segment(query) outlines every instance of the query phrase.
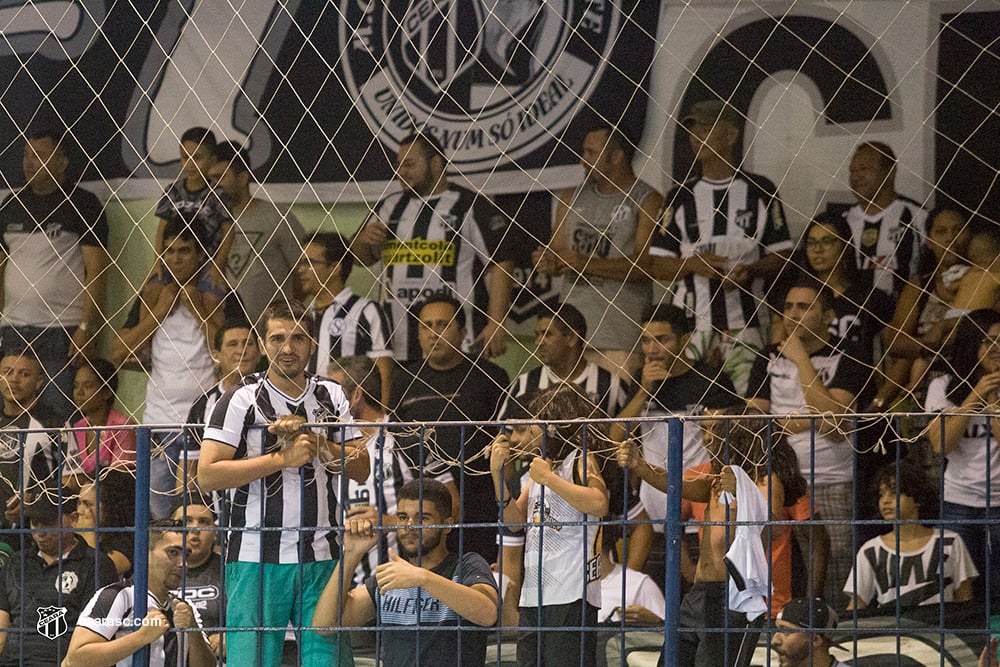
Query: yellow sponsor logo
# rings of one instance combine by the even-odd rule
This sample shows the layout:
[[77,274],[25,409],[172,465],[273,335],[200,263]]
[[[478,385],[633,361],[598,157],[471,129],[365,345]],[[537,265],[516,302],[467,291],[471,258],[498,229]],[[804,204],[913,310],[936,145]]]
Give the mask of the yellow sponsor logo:
[[384,246],[382,256],[383,262],[386,266],[397,265],[430,265],[455,266],[455,250],[454,243],[446,240],[430,241],[419,238],[407,241],[387,241]]

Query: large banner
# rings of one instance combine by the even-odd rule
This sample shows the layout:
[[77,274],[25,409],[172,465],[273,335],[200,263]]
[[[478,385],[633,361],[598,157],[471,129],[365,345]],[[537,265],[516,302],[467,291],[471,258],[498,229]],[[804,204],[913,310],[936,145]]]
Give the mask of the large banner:
[[75,1],[38,0],[20,3],[0,2],[0,80],[4,80],[0,132],[3,138],[2,173],[8,187],[19,182],[22,131],[33,124],[56,121],[68,127],[89,161],[82,178],[124,184],[118,195],[156,195],[155,179],[174,178],[178,169],[178,136],[189,126],[209,126],[220,136],[247,144],[254,172],[267,184],[288,184],[297,198],[334,202],[376,197],[384,191],[400,139],[418,129],[436,135],[452,159],[452,170],[470,183],[494,194],[569,185],[575,177],[576,152],[586,128],[601,120],[619,126],[638,137],[643,131],[648,95],[646,84],[654,53],[660,5],[650,1],[508,0],[340,0],[335,2],[187,0]]

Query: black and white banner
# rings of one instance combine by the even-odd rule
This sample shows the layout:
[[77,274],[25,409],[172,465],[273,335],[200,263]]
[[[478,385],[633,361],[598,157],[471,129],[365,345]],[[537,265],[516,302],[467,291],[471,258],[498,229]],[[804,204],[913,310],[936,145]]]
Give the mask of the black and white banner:
[[188,126],[210,126],[219,136],[247,144],[256,175],[266,184],[287,184],[305,200],[352,201],[379,196],[392,176],[391,165],[400,139],[418,128],[434,134],[444,146],[454,173],[493,194],[567,186],[576,176],[574,151],[587,127],[602,119],[641,136],[648,98],[646,84],[654,53],[660,4],[641,0],[602,1],[480,0],[339,0],[335,2],[190,0],[113,2],[100,0],[38,0],[20,3],[0,2],[0,78],[4,83],[0,132],[5,150],[0,164],[7,187],[19,182],[22,131],[34,124],[53,121],[68,127],[89,161],[82,179],[127,184],[118,196],[151,196],[138,185],[177,176],[178,137]]

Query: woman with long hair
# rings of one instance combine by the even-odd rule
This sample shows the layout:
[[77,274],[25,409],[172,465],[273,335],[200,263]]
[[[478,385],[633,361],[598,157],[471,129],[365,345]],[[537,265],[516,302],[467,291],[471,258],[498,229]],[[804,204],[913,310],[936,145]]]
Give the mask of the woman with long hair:
[[115,428],[135,424],[129,417],[114,409],[118,381],[116,369],[111,362],[100,358],[83,362],[77,370],[74,381],[73,398],[80,416],[71,426],[76,430],[71,433],[67,454],[72,469],[81,471],[89,477],[93,477],[97,468],[117,467],[135,468],[135,431],[128,428]]
[[[1000,544],[1000,442],[997,435],[1000,430],[1000,313],[992,310],[975,310],[964,316],[956,327],[945,374],[931,381],[927,392],[926,411],[940,413],[928,425],[927,436],[934,452],[948,461],[943,473],[944,489],[941,516],[963,538],[981,575],[988,578],[990,597],[1000,603],[1000,567],[995,558],[990,558],[991,545]],[[970,520],[983,523],[951,523],[955,521]]]

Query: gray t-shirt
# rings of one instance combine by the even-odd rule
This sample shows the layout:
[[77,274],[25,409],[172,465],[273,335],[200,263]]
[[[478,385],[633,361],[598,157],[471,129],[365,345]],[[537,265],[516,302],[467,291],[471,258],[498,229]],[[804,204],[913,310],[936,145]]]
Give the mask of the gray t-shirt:
[[[565,238],[569,247],[585,256],[604,259],[626,258],[635,252],[637,228],[643,202],[655,189],[638,179],[629,192],[599,193],[593,185],[585,184],[573,192],[564,223]],[[587,322],[587,344],[595,349],[630,350],[639,338],[642,313],[652,300],[650,282],[632,283],[589,275],[564,275],[561,291],[561,299],[580,310]]]
[[226,265],[226,275],[232,287],[237,293],[251,322],[256,323],[266,306],[279,295],[288,300],[293,298],[293,273],[302,251],[300,240],[304,233],[302,226],[292,212],[283,213],[269,202],[257,199],[255,206],[240,214],[233,228],[233,241]]
[[[374,575],[364,582],[376,608],[378,624],[382,627],[382,664],[389,666],[422,664],[484,666],[486,644],[491,632],[466,620],[421,588],[398,589],[382,593],[378,590]],[[477,552],[465,552],[460,559],[457,554],[449,554],[432,572],[466,586],[486,584],[496,588],[496,584],[488,563]],[[458,627],[462,627],[461,650],[459,654]],[[419,626],[422,630],[414,631],[405,626]],[[392,631],[392,626],[404,626],[403,630]]]

